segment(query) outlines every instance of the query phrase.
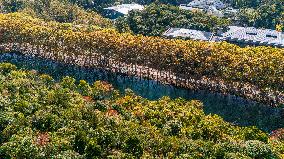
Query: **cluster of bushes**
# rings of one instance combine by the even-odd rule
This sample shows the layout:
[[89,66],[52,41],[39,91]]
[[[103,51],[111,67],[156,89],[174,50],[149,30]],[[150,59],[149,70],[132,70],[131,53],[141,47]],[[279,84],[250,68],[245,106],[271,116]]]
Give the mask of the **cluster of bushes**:
[[22,12],[22,13],[30,15],[37,18],[41,18],[47,21],[55,21],[65,23],[83,24],[88,25],[94,25],[102,27],[111,27],[112,25],[111,21],[107,20],[97,13],[93,11],[87,11],[80,7],[65,0],[37,0],[33,1],[27,0],[0,0],[0,12],[4,13],[17,12]]
[[[169,27],[182,27],[208,31],[213,31],[217,28],[227,26],[233,23],[230,19],[216,17],[204,14],[205,13],[187,11],[178,9],[177,5],[188,3],[190,0],[102,0],[98,1],[90,0],[39,0],[35,1],[25,0],[0,0],[0,11],[5,13],[21,11],[46,20],[55,20],[61,22],[72,22],[96,25],[104,27],[111,27],[112,23],[95,12],[104,13],[104,9],[103,8],[124,3],[138,3],[147,6],[145,10],[141,12],[133,12],[126,18],[121,18],[116,24],[119,31],[130,31],[137,34],[150,35],[159,35]],[[264,1],[256,0],[221,0],[226,4],[240,9],[239,15],[238,13],[233,18],[239,24],[247,26],[253,26],[259,28],[267,28],[280,30],[284,30],[284,18],[283,14],[284,8],[284,4],[282,0]]]
[[[240,12],[232,18],[238,21],[236,23],[247,26],[251,26],[259,28],[266,28],[273,29],[284,30],[284,18],[283,14],[284,8],[284,4],[283,0],[269,0],[271,1],[263,0],[220,0],[231,7],[235,8],[240,9]],[[100,1],[72,0],[68,0],[72,3],[81,6],[86,9],[95,10],[99,12],[103,12],[103,8],[123,3],[133,3],[133,2],[145,5],[150,5],[157,4],[156,10],[164,10],[163,4],[170,5],[172,7],[177,6],[180,4],[185,4],[190,2],[190,0],[106,0]],[[141,21],[141,15],[143,20],[145,21],[136,23],[137,26],[141,25],[147,28],[140,27],[138,28],[143,30],[148,28],[148,24],[152,20],[147,17],[155,18],[152,21],[158,22],[158,25],[164,24],[157,20],[165,18],[164,17],[155,13],[147,12],[148,13],[138,13],[132,14],[132,17],[128,18],[128,20],[124,19],[124,23],[129,21],[129,19],[135,20]],[[215,22],[216,18],[206,15],[201,19],[207,19],[208,21],[207,26],[214,21]],[[166,22],[163,29],[166,29],[168,23]],[[177,19],[181,19],[178,14],[175,18]],[[190,21],[192,19],[187,17],[186,21]],[[197,17],[201,15],[199,13],[194,16]],[[168,15],[170,13],[161,13]],[[180,25],[186,27],[189,25]],[[181,21],[178,23],[186,23]],[[154,22],[153,26],[156,26]],[[132,32],[136,33],[135,30]],[[213,18],[213,20],[210,19]]]
[[[149,5],[142,11],[135,11],[131,12],[127,17],[123,17],[116,21],[116,26],[120,32],[132,32],[136,34],[139,34],[151,36],[159,36],[167,29],[171,27],[196,29],[199,30],[215,32],[217,28],[224,28],[235,23],[239,24],[243,26],[252,26],[258,28],[276,29],[280,31],[284,29],[284,2],[275,0],[271,2],[261,3],[255,8],[250,8],[253,6],[244,6],[240,8],[240,12],[233,17],[233,21],[228,18],[220,18],[200,12],[194,12],[181,9],[175,6],[162,4],[158,4],[154,3]],[[234,4],[232,1],[227,3]]]
[[284,1],[282,0],[261,1],[250,0],[246,0],[238,4],[241,9],[241,10],[238,16],[239,21],[240,24],[244,24],[248,26],[253,26],[259,28],[263,28],[276,29],[280,31],[284,31]]
[[159,4],[152,4],[148,6],[142,11],[134,11],[130,12],[128,16],[119,18],[115,23],[117,29],[121,32],[132,32],[136,34],[139,34],[151,36],[161,36],[161,34],[169,28],[173,27],[178,28],[187,28],[199,30],[215,32],[218,28],[222,28],[231,24],[231,21],[227,19],[209,15],[201,12],[193,12],[186,10],[180,9],[175,6]]
[[148,5],[153,3],[160,4],[178,5],[182,3],[187,3],[191,1],[189,0],[100,0],[102,1],[91,0],[85,1],[87,0],[67,0],[70,2],[74,4],[76,4],[86,9],[90,9],[95,10],[99,12],[103,12],[103,8],[115,5],[127,3],[137,3],[143,5]]
[[186,101],[182,99],[172,100],[166,97],[156,101],[150,101],[135,95],[129,90],[122,96],[107,83],[98,81],[91,85],[84,81],[76,81],[70,77],[66,77],[57,83],[49,75],[41,75],[34,71],[17,70],[15,66],[8,63],[0,63],[0,70],[0,158],[117,158],[160,158],[164,157],[173,158],[279,158],[284,151],[282,141],[274,141],[269,139],[267,134],[254,127],[239,127],[228,123],[216,115],[205,115],[202,109],[202,104],[197,101]]

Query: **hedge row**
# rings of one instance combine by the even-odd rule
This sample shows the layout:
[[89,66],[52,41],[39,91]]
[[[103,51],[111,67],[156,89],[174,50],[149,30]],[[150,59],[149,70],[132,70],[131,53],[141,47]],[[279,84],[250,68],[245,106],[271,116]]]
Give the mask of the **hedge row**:
[[241,48],[235,45],[224,42],[220,43],[201,42],[197,41],[171,40],[164,39],[157,37],[134,36],[129,34],[120,34],[114,30],[108,29],[89,31],[85,30],[81,31],[70,26],[64,27],[64,24],[56,23],[47,23],[39,19],[36,19],[16,13],[17,14],[0,14],[0,28],[1,42],[10,43],[31,44],[55,53],[53,56],[63,57],[84,55],[86,59],[95,53],[103,55],[107,58],[111,58],[115,60],[130,64],[136,64],[150,67],[159,70],[165,70],[186,77],[201,77],[203,76],[223,79],[227,81],[249,83],[264,89],[270,88],[274,90],[284,91],[284,49],[273,48],[269,47],[251,47]]

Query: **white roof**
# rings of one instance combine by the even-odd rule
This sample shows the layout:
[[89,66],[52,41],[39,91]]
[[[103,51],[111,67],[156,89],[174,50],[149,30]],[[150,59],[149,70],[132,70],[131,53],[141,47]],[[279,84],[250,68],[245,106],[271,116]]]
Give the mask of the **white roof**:
[[178,7],[181,9],[188,10],[192,11],[198,9],[202,11],[204,11],[208,13],[219,17],[223,17],[224,16],[222,12],[219,10],[224,9],[227,7],[227,6],[219,0],[195,0],[187,4],[182,4]]
[[144,6],[134,3],[130,4],[124,4],[110,7],[106,8],[103,9],[108,10],[113,10],[115,11],[123,14],[126,15],[130,12],[128,11],[135,10],[143,10],[144,8]]
[[196,9],[197,8],[190,7],[186,5],[181,4],[179,7],[181,9],[188,10],[192,11]]
[[218,9],[222,9],[226,8],[226,5],[219,0],[195,0],[187,4],[187,6],[191,7],[205,9],[203,8],[208,8],[209,6],[213,6],[217,8]]
[[224,16],[222,12],[218,10],[215,6],[209,6],[209,8],[207,10],[208,13],[219,17],[223,17]]
[[270,46],[277,46],[284,47],[284,34],[275,30],[265,29],[257,29],[253,27],[243,27],[233,26],[229,26],[229,30],[223,34],[222,33],[223,39],[222,37],[223,40],[232,41],[236,41],[253,44],[257,44]]
[[239,11],[239,9],[235,9],[231,7],[229,7],[225,9],[224,12],[229,13],[238,13]]
[[163,34],[164,36],[176,38],[177,37],[188,38],[196,40],[209,41],[212,35],[212,33],[189,29],[179,28],[172,28],[168,30]]

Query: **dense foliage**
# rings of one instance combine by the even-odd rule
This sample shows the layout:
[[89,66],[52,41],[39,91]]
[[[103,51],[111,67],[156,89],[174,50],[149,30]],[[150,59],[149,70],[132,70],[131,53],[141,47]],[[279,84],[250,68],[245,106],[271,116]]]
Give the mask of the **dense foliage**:
[[[108,84],[100,81],[90,84],[83,80],[77,81],[70,77],[66,77],[56,82],[48,75],[38,74],[36,70],[30,71],[20,70],[8,63],[0,63],[0,158],[8,159],[13,158],[91,158],[224,158],[264,158],[271,159],[284,157],[284,142],[282,130],[273,132],[270,140],[267,134],[254,127],[239,127],[226,122],[218,116],[213,114],[205,115],[202,109],[202,104],[198,101],[186,101],[182,99],[171,100],[167,96],[157,101],[150,101],[138,96],[127,90],[125,95],[121,95]],[[91,66],[90,60],[95,57],[102,57],[127,64],[134,64],[167,71],[176,75],[181,75],[186,78],[191,77],[201,78],[205,77],[220,79],[233,83],[239,83],[238,87],[249,86],[256,86],[263,90],[284,93],[284,50],[268,47],[249,47],[243,48],[227,43],[214,43],[178,40],[169,40],[156,37],[135,36],[128,33],[119,33],[112,29],[103,29],[99,27],[110,27],[111,23],[93,11],[87,11],[82,8],[100,11],[104,7],[124,2],[138,2],[144,4],[152,3],[152,0],[123,0],[119,1],[111,0],[94,1],[90,0],[0,0],[0,11],[5,13],[12,12],[21,12],[10,14],[0,14],[0,44],[7,44],[35,50],[41,56],[75,64],[81,59]],[[183,27],[210,31],[214,31],[218,27],[230,24],[229,20],[213,17],[199,12],[193,13],[179,9],[175,6],[151,4],[142,12],[135,11],[130,13],[128,17],[119,19],[116,24],[120,31],[131,31],[136,34],[151,35],[159,35],[169,27]],[[238,19],[245,25],[272,28],[279,24],[283,24],[283,0],[268,1],[238,0],[225,0],[234,6],[242,9]],[[177,5],[180,1],[158,0],[156,3]]]
[[0,0],[0,5],[2,5],[0,8],[0,12],[8,13],[13,12],[22,12],[26,14],[28,14],[34,17],[45,19],[47,21],[55,21],[65,23],[83,24],[100,26],[101,27],[111,27],[112,23],[95,12],[91,11],[87,11],[67,1],[63,0],[38,0],[34,1],[24,0]]
[[143,5],[148,5],[153,3],[160,4],[164,4],[177,5],[183,3],[187,3],[191,0],[99,0],[101,1],[93,0],[67,0],[69,1],[80,6],[84,7],[86,9],[92,9],[101,12],[103,12],[103,8],[115,5],[126,3],[137,3]]
[[284,50],[270,47],[251,47],[241,48],[235,45],[226,43],[214,43],[178,40],[168,40],[156,37],[135,36],[128,34],[120,34],[113,30],[98,30],[91,32],[83,32],[75,31],[67,27],[65,29],[61,23],[45,23],[44,21],[19,14],[10,14],[6,15],[0,14],[0,34],[2,37],[0,42],[9,43],[16,43],[23,45],[28,43],[39,47],[47,54],[52,53],[55,59],[62,60],[66,60],[66,57],[75,57],[74,62],[76,61],[76,56],[82,56],[87,60],[95,53],[103,55],[108,58],[130,64],[136,64],[160,70],[166,70],[187,77],[200,77],[204,76],[223,79],[227,81],[250,83],[265,89],[271,88],[283,92],[284,86]]
[[[284,1],[282,0],[274,0],[270,1],[264,0],[260,1],[250,0],[246,0],[242,3],[238,3],[243,5],[240,6],[241,10],[238,17],[239,19],[239,23],[243,25],[265,28],[283,30],[284,32]],[[277,28],[278,25],[282,27],[279,29]]]
[[202,109],[202,104],[197,101],[186,101],[182,99],[171,100],[165,97],[157,101],[150,101],[134,95],[130,90],[122,96],[108,84],[98,81],[91,85],[82,80],[76,82],[72,77],[65,77],[57,84],[49,75],[40,75],[35,71],[29,71],[17,70],[15,66],[8,63],[1,63],[0,69],[0,158],[95,158],[135,158],[139,157],[148,158],[166,157],[173,158],[256,158],[279,158],[284,151],[281,142],[268,139],[268,135],[253,127],[238,127],[225,122],[218,115],[205,115]]
[[135,11],[131,12],[127,17],[122,17],[116,21],[116,27],[120,31],[130,31],[136,34],[148,35],[155,36],[160,36],[163,32],[172,27],[181,28],[188,28],[206,31],[211,31],[213,32],[217,30],[217,28],[222,28],[230,24],[230,20],[213,16],[200,12],[192,12],[185,10],[180,9],[177,7],[169,5],[153,4],[148,6],[142,11]]
[[[150,5],[145,11],[132,13],[128,18],[121,19],[117,24],[119,31],[130,31],[145,35],[158,35],[169,27],[181,27],[212,31],[218,27],[222,26],[226,26],[230,24],[230,19],[218,18],[197,12],[183,11],[178,10],[178,5],[188,3],[190,0],[109,0],[102,0],[98,1],[90,0],[38,0],[34,1],[26,0],[0,0],[0,11],[5,13],[10,12],[25,11],[25,12],[47,20],[55,20],[61,22],[73,22],[97,25],[105,27],[111,26],[110,22],[103,18],[95,12],[104,13],[103,8],[124,3],[137,3],[145,5]],[[240,25],[249,26],[253,26],[259,28],[264,28],[282,30],[284,31],[284,0],[221,0],[229,6],[240,9],[240,13],[232,17],[235,23]],[[150,28],[152,24],[155,28]]]
[[[277,24],[282,26],[281,30],[284,30],[284,0],[221,0],[229,6],[231,6],[240,10],[239,14],[233,19],[237,19],[237,23],[242,25],[249,26],[253,26],[259,28],[263,28],[276,29]],[[190,0],[107,0],[99,1],[87,0],[89,1],[83,0],[68,0],[71,2],[78,5],[82,6],[86,9],[92,9],[103,13],[103,8],[106,7],[124,3],[133,3],[133,2],[146,5],[155,4],[157,5],[156,11],[160,7],[162,7],[158,10],[163,10],[164,7],[159,5],[163,4],[174,5],[176,6],[180,4],[184,4],[190,2]],[[147,14],[146,18],[147,17],[155,18],[154,22],[162,22],[157,20],[157,14],[155,17],[155,13],[148,12],[148,13],[140,14],[132,17],[133,21],[145,19],[145,14]],[[204,16],[203,19],[207,19],[209,21],[207,24],[214,22],[216,20],[209,20],[213,17]],[[177,21],[183,18],[178,15],[174,15]],[[163,19],[163,16],[159,15],[158,16],[161,19]],[[191,20],[187,18],[186,21],[190,21]],[[196,17],[197,17],[201,14],[197,14]],[[146,21],[147,24],[150,20]],[[163,14],[169,14],[168,12]],[[142,14],[144,16],[140,17]],[[167,27],[166,25],[162,27]]]
[[281,0],[220,0],[223,2],[227,4],[230,4],[232,7],[237,8],[257,8],[261,6],[262,5],[270,4],[272,5],[276,4],[280,4],[284,2]]

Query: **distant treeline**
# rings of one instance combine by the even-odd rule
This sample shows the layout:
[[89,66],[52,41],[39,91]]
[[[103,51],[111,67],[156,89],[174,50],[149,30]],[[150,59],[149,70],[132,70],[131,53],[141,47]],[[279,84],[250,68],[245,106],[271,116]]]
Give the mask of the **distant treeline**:
[[110,22],[104,18],[103,18],[98,14],[103,14],[103,8],[124,3],[137,3],[145,5],[148,5],[144,11],[137,11],[131,12],[129,16],[120,19],[117,24],[118,30],[122,32],[129,31],[138,34],[158,36],[169,27],[182,27],[208,31],[213,31],[217,28],[237,23],[237,24],[245,26],[251,26],[261,28],[275,29],[284,31],[284,0],[221,0],[226,4],[240,10],[239,14],[233,15],[234,22],[232,23],[230,18],[219,18],[198,12],[197,13],[188,11],[180,10],[176,5],[189,2],[192,0],[99,0],[101,1],[93,0],[38,0],[34,1],[24,0],[0,0],[0,11],[5,13],[21,11],[46,20],[55,20],[59,22],[75,22],[78,24],[90,24],[105,27],[111,26]]
[[97,13],[93,11],[89,10],[87,11],[75,4],[73,4],[65,0],[37,0],[33,1],[27,0],[0,0],[0,12],[5,13],[17,12],[21,12],[32,16],[37,18],[41,18],[47,21],[55,21],[63,23],[71,23],[80,24],[95,25],[101,27],[111,27],[112,23],[108,20]]
[[231,20],[225,18],[221,18],[203,13],[204,12],[193,12],[186,10],[179,9],[178,7],[169,5],[159,4],[152,4],[147,6],[145,10],[141,11],[134,11],[130,12],[128,16],[119,18],[115,23],[116,28],[121,32],[131,32],[135,34],[140,34],[150,36],[159,36],[170,27],[181,28],[187,28],[205,31],[215,32],[219,28],[225,27],[231,24]]
[[[185,10],[180,9],[176,6],[160,4],[151,4],[147,6],[145,10],[141,11],[132,11],[127,17],[122,17],[116,22],[116,26],[119,31],[124,32],[132,32],[136,34],[140,34],[153,36],[157,36],[161,35],[164,31],[171,27],[186,28],[215,32],[219,28],[223,28],[229,25],[236,25],[249,26],[259,28],[264,28],[282,31],[284,31],[284,1],[280,2],[272,2],[262,3],[256,8],[249,8],[245,7],[240,9],[238,13],[234,15],[230,18],[221,18],[211,15],[206,14],[201,12],[193,12]],[[254,7],[251,5],[246,5],[249,7]]]

